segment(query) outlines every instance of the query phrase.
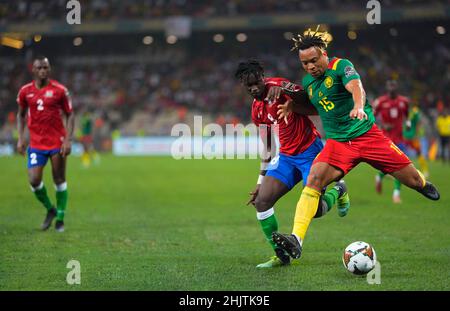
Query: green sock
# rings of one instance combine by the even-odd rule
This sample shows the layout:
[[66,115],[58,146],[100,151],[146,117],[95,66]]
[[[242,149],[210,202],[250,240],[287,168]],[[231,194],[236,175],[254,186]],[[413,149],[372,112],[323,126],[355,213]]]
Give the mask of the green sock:
[[394,189],[396,190],[400,190],[401,186],[401,182],[399,180],[395,179],[394,182]]
[[383,178],[386,174],[380,171],[378,174],[378,175],[381,181]]
[[322,196],[322,200],[324,200],[327,204],[327,208],[328,208],[327,212],[331,210],[333,206],[336,202],[339,196],[339,192],[337,189],[333,188],[329,189],[331,190],[325,191],[327,192],[323,195]]
[[275,251],[276,245],[272,240],[272,233],[276,231],[278,231],[278,223],[274,213],[272,215],[265,219],[261,220],[259,220],[261,227],[266,238],[266,239]]
[[67,205],[68,194],[67,189],[66,190],[60,191],[56,191],[57,211],[57,220],[63,221],[64,219],[65,210]]
[[47,191],[45,185],[42,184],[42,187],[39,189],[33,189],[34,193],[36,197],[44,206],[47,210],[50,210],[53,206],[47,194]]

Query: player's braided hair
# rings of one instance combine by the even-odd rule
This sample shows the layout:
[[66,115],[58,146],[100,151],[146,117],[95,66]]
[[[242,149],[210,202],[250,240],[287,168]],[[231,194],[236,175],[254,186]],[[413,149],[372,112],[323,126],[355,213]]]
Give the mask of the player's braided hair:
[[247,81],[250,76],[252,75],[258,78],[263,76],[264,74],[264,70],[261,63],[257,60],[253,59],[251,59],[244,62],[240,62],[237,69],[235,73],[235,78],[239,79],[241,81]]
[[307,49],[311,47],[317,47],[323,50],[327,48],[329,42],[327,39],[328,32],[319,32],[320,25],[318,25],[315,31],[311,31],[310,27],[303,35],[298,33],[297,38],[292,39],[294,42],[294,47],[290,51],[299,50],[303,50]]

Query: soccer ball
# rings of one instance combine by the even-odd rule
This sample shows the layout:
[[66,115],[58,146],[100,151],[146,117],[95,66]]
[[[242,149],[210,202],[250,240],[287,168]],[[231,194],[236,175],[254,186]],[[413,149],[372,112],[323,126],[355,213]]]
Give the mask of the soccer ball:
[[358,241],[352,243],[345,248],[344,253],[342,258],[345,268],[350,272],[356,275],[364,275],[373,270],[376,264],[376,255],[375,251],[373,247],[367,243],[362,241]]

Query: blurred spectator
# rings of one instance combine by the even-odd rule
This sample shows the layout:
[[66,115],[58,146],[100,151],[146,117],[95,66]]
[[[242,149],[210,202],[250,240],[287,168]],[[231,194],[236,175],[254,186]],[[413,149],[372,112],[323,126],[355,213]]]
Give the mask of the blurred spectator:
[[446,106],[438,117],[436,121],[436,126],[438,131],[440,143],[439,150],[440,150],[439,154],[440,159],[445,163],[450,164],[450,115],[449,110]]

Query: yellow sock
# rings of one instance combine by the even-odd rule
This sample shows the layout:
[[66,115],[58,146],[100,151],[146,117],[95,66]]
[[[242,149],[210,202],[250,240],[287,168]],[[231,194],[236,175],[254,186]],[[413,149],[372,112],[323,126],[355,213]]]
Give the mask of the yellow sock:
[[421,154],[418,158],[419,165],[421,170],[424,174],[424,175],[428,175],[428,171],[429,173],[427,162],[424,156],[422,155]]
[[301,196],[297,204],[294,222],[293,232],[292,233],[304,240],[308,227],[312,219],[316,213],[318,207],[320,196],[320,192],[314,189],[309,187],[305,187],[302,192]]
[[426,179],[422,173],[418,170],[417,171],[422,180],[422,188],[425,187],[426,183]]
[[86,167],[90,166],[90,162],[91,162],[89,153],[85,152],[82,154],[81,161],[82,159],[82,164]]

